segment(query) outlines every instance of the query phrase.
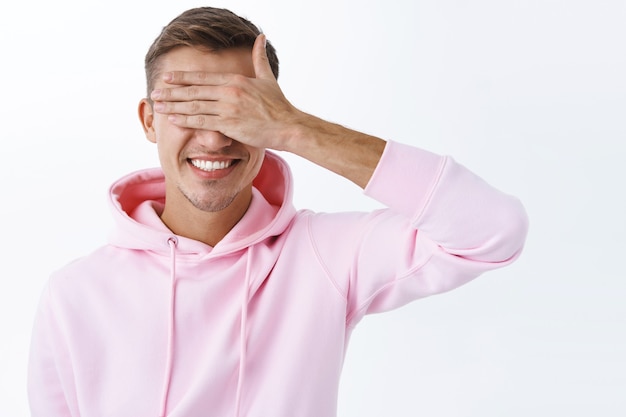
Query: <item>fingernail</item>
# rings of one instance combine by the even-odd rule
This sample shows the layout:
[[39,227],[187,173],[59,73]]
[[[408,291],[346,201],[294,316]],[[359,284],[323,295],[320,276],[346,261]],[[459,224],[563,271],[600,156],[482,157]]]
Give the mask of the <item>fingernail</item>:
[[159,89],[154,89],[151,94],[151,98],[155,99],[159,98],[161,94],[161,90]]
[[158,112],[159,111],[163,111],[165,107],[165,105],[161,102],[156,102],[154,105],[154,110]]

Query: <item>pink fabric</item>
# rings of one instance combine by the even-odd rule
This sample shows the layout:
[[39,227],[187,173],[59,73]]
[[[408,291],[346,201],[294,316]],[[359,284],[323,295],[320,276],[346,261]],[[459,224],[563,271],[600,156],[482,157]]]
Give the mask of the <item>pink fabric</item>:
[[514,198],[494,189],[452,159],[390,141],[365,193],[390,207],[370,213],[341,213],[325,214],[294,210],[291,201],[292,186],[289,169],[279,157],[269,152],[257,181],[251,208],[238,225],[215,248],[171,233],[158,218],[164,199],[164,185],[161,170],[140,171],[123,178],[111,187],[111,204],[116,225],[109,244],[55,272],[44,289],[33,332],[28,385],[32,416],[131,417],[166,416],[335,417],[340,373],[351,331],[365,314],[391,310],[411,301],[457,287],[488,270],[510,264],[521,252],[528,224],[522,205]]

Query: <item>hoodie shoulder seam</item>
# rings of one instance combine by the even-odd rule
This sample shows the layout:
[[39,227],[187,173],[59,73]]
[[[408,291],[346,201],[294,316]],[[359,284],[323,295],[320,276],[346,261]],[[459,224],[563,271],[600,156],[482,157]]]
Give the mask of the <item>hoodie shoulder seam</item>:
[[327,278],[335,289],[343,299],[347,301],[348,297],[346,291],[343,290],[331,273],[327,266],[323,261],[322,257],[320,253],[315,240],[313,236],[311,220],[313,216],[308,215],[306,219],[306,227],[308,238],[314,253],[317,261],[324,272]]

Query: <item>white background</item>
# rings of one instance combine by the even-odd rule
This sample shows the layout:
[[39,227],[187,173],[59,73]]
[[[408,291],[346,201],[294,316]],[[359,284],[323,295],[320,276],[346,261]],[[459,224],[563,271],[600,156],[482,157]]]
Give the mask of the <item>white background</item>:
[[[531,228],[524,254],[514,266],[489,273],[458,290],[411,304],[394,312],[366,318],[354,333],[341,382],[340,417],[425,416],[433,417],[626,416],[626,274],[624,270],[626,194],[626,2],[614,0],[436,0],[319,0],[300,3],[293,0],[212,1],[249,18],[263,29],[277,48],[281,62],[280,84],[288,98],[301,109],[361,131],[451,155],[500,188],[521,198],[530,214]],[[0,5],[0,179],[1,201],[0,362],[0,417],[28,416],[25,388],[30,328],[40,291],[50,272],[105,242],[110,223],[105,201],[108,185],[126,172],[157,164],[155,147],[145,140],[136,115],[136,105],[144,92],[143,55],[162,27],[186,8],[206,4],[190,1],[122,1],[34,0]],[[291,158],[296,179],[296,206],[328,211],[375,208],[355,186],[306,162]]]

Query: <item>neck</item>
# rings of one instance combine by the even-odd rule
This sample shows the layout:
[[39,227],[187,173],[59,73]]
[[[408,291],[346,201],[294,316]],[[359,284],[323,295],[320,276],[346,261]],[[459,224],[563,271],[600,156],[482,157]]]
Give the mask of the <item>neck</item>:
[[208,245],[213,247],[227,235],[230,231],[241,219],[248,209],[252,196],[251,189],[242,191],[229,206],[222,210],[213,212],[204,211],[197,208],[185,199],[185,204],[176,204],[175,199],[168,199],[167,196],[161,219],[170,230],[177,235],[200,241]]

